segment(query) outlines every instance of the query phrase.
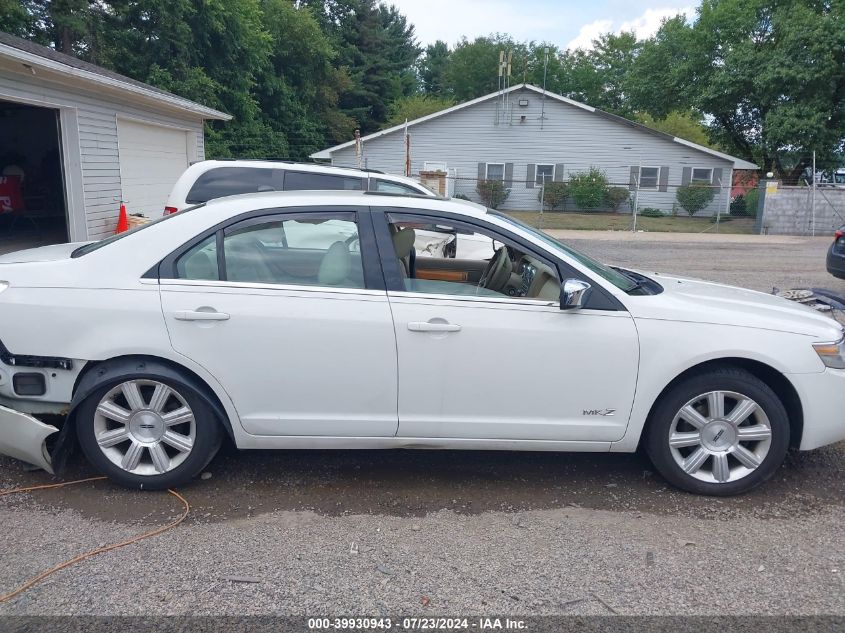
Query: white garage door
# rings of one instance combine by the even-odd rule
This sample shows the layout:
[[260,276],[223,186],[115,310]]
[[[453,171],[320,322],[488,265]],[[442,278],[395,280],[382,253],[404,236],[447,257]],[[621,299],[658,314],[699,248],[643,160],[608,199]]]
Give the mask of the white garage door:
[[162,215],[166,201],[175,182],[188,166],[188,138],[195,133],[156,125],[118,119],[119,157],[123,199],[129,213],[141,213],[148,217],[156,218]]

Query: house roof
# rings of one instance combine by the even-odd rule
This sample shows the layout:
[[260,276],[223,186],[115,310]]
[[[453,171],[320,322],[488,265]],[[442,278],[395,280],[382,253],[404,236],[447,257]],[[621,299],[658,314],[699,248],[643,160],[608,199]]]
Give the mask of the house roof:
[[[654,129],[617,115],[612,114],[552,92],[546,91],[532,84],[522,83],[509,88],[504,92],[512,92],[520,90],[529,90],[578,108],[604,118],[665,139],[722,159],[732,162],[735,169],[758,169],[757,165],[750,162]],[[439,111],[410,121],[406,124],[397,125],[362,137],[363,142],[404,130],[406,126],[410,127],[486,101],[501,96],[501,92],[495,92]],[[318,159],[330,159],[335,151],[354,146],[356,141],[352,140],[311,154],[311,158]]]
[[231,120],[231,115],[208,107],[104,68],[4,32],[0,31],[0,56],[17,61],[31,69],[40,68],[54,71],[71,76],[75,79],[113,88],[119,88],[127,92],[158,101],[206,119]]

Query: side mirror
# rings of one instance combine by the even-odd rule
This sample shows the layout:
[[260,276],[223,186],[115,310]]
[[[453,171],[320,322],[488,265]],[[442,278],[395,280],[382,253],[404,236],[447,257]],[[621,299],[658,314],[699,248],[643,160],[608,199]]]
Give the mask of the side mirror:
[[576,279],[567,279],[561,284],[560,303],[560,310],[570,310],[582,308],[586,303],[592,290],[591,285],[583,281]]

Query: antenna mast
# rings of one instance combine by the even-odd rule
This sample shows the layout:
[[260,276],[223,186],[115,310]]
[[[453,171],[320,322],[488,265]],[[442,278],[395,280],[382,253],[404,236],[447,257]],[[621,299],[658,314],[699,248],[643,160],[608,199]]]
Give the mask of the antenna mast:
[[546,91],[547,71],[549,55],[549,49],[547,45],[544,49],[544,64],[543,85],[543,89],[541,101],[541,114],[540,118],[541,124],[541,130],[543,129],[545,117],[544,112],[545,103],[546,95]]

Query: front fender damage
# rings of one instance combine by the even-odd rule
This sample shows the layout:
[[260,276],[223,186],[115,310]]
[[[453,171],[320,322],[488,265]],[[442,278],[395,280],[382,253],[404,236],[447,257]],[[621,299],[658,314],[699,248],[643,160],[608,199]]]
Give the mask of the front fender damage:
[[56,427],[42,422],[30,415],[0,405],[0,454],[5,455],[23,461],[41,468],[54,475],[54,470],[50,454],[47,449],[46,438],[60,430]]

